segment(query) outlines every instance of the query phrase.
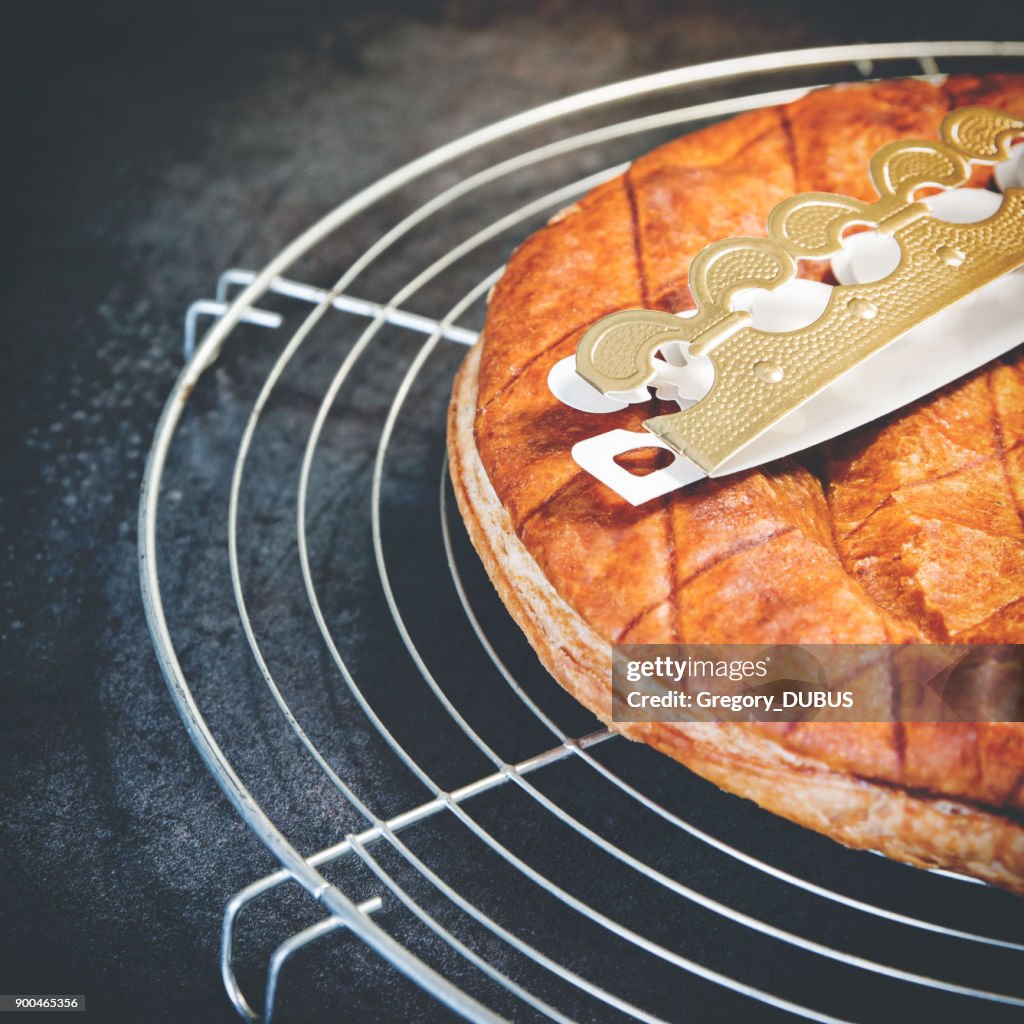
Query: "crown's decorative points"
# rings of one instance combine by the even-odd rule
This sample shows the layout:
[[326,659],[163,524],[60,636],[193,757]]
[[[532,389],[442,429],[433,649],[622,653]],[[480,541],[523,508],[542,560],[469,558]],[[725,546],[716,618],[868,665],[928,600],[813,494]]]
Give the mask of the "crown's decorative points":
[[[1024,132],[1024,121],[991,109],[970,106],[950,113],[941,124],[941,141],[903,140],[883,146],[870,161],[870,176],[880,196],[873,204],[830,193],[808,193],[787,198],[773,209],[767,221],[767,238],[733,238],[706,247],[692,262],[688,280],[698,311],[685,318],[661,311],[638,309],[621,311],[599,320],[584,333],[577,350],[576,371],[602,394],[631,391],[650,383],[657,373],[656,351],[670,342],[684,343],[688,355],[709,357],[715,376],[707,395],[689,408],[644,422],[646,428],[711,475],[732,456],[789,413],[877,351],[975,290],[1024,264],[1024,188],[1008,188],[998,210],[985,220],[959,224],[937,218],[916,194],[923,188],[954,189],[969,181],[972,163],[994,163],[1010,157],[1010,143]],[[854,227],[867,227],[898,242],[901,256],[894,272],[877,281],[836,286],[821,317],[801,329],[775,333],[752,326],[752,313],[732,307],[734,298],[745,289],[775,290],[795,278],[799,259],[826,259],[842,250],[844,234]]]

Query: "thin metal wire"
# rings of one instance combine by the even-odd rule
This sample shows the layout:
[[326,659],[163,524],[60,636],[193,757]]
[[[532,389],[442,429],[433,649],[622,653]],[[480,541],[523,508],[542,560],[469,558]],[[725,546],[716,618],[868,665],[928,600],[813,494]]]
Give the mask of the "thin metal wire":
[[[337,294],[329,299],[331,306],[336,310],[371,319],[382,318],[386,323],[422,334],[431,334],[437,327],[437,321],[431,318],[349,295]],[[287,278],[274,278],[268,285],[269,292],[317,305],[329,296],[325,289]],[[230,287],[249,285],[257,276],[256,272],[239,268],[230,268],[219,277],[216,291],[218,302],[225,304]],[[453,325],[445,330],[443,338],[469,347],[479,338],[478,332]]]
[[[291,936],[277,947],[271,957],[265,993],[264,1016],[268,1023],[272,1018],[281,972],[285,964],[295,953],[316,940],[335,931],[346,928],[346,923],[338,917],[329,917]],[[377,896],[360,904],[358,908],[361,913],[369,915],[382,907],[383,901]]]
[[[192,303],[188,308],[186,315],[183,348],[183,355],[186,362],[191,358],[195,349],[199,316],[220,318],[227,312],[228,304],[222,300],[214,301],[205,299],[201,299]],[[249,308],[240,315],[240,321],[270,328],[279,328],[283,318],[277,313],[256,308]]]
[[[567,98],[485,128],[406,165],[343,204],[284,249],[246,287],[207,334],[172,390],[158,425],[146,471],[140,508],[140,577],[145,608],[161,667],[192,739],[237,810],[284,866],[283,877],[293,877],[358,937],[456,1011],[479,1020],[496,1020],[496,1016],[417,958],[374,923],[314,869],[320,855],[305,860],[253,798],[225,756],[201,714],[180,665],[166,621],[159,584],[156,539],[159,492],[169,449],[190,393],[235,326],[294,261],[347,220],[402,186],[454,159],[513,134],[585,110],[597,110],[614,103],[698,83],[727,80],[747,74],[858,61],[913,58],[924,61],[947,55],[968,56],[1023,55],[1024,44],[933,43],[866,45],[756,56],[655,75]],[[410,229],[470,190],[543,158],[534,152],[490,168],[437,196],[384,235],[358,258],[330,292],[321,293],[317,306],[290,341],[267,381],[249,422],[253,428],[283,368],[329,307],[374,317],[373,327],[405,312],[388,306],[361,311],[336,305],[335,300],[344,297],[351,282]],[[425,807],[437,802],[473,829],[473,824],[454,798],[422,779],[436,796]],[[375,728],[394,741],[344,669],[347,684]],[[519,770],[499,763],[497,775],[523,783]],[[420,323],[420,330],[432,329],[426,349],[433,350],[441,334],[432,324]],[[236,544],[232,559],[232,584],[241,593]],[[387,822],[373,823],[381,836],[393,840]],[[239,453],[248,452],[253,432],[247,427]],[[256,661],[271,687],[274,681],[260,655]],[[300,728],[289,711],[286,702],[282,708],[290,727]],[[233,473],[232,504],[236,520],[238,495]],[[445,318],[445,329],[458,331],[452,315]],[[361,840],[350,849],[363,856]],[[352,798],[338,776],[342,795]],[[570,139],[561,144],[574,149]],[[398,325],[418,329],[408,322]]]

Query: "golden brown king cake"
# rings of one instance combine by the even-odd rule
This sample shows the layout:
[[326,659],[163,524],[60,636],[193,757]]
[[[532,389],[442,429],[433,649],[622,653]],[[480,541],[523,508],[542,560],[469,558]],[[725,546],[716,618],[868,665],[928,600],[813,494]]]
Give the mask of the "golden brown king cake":
[[[605,722],[631,738],[647,742],[715,783],[850,846],[875,849],[913,864],[959,870],[1024,894],[1024,724],[912,723],[611,723],[610,643],[891,643],[919,641],[1013,643],[1024,641],[1024,355],[1019,350],[886,419],[801,456],[691,487],[635,508],[577,467],[569,452],[575,442],[614,427],[639,430],[651,406],[597,416],[563,406],[545,383],[553,363],[573,353],[583,331],[605,314],[633,306],[678,312],[693,307],[687,285],[688,263],[707,243],[734,235],[764,235],[766,216],[777,202],[797,192],[824,191],[874,199],[866,168],[873,153],[887,141],[936,137],[941,118],[953,107],[978,103],[1024,117],[1024,76],[954,77],[939,85],[914,80],[821,89],[787,106],[753,112],[662,146],[558,216],[516,250],[490,301],[483,340],[470,352],[457,378],[450,411],[449,454],[455,493],[471,537],[499,594],[553,676]],[[824,279],[827,265],[804,265],[802,274]]]

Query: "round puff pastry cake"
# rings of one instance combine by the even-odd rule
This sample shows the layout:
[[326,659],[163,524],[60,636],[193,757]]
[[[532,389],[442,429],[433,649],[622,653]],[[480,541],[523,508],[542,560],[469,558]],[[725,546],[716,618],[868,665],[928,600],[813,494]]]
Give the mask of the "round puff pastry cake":
[[[850,846],[875,849],[912,864],[956,869],[1024,894],[1024,724],[914,723],[612,723],[611,643],[787,643],[1024,642],[1024,355],[1019,350],[898,413],[798,457],[692,486],[635,508],[576,466],[569,452],[575,442],[611,428],[640,430],[650,404],[599,416],[564,407],[549,391],[546,378],[554,363],[572,354],[584,330],[607,313],[638,306],[676,312],[694,307],[686,284],[689,261],[709,242],[736,235],[763,235],[770,208],[794,192],[823,191],[874,199],[866,167],[880,145],[906,137],[934,138],[948,109],[977,103],[1024,116],[1024,76],[952,77],[939,86],[915,79],[818,90],[788,106],[752,112],[662,146],[558,216],[516,250],[491,297],[483,339],[468,355],[458,375],[450,408],[449,455],[454,488],[470,537],[503,601],[555,679],[612,728],[668,754],[718,785]],[[653,449],[631,454],[633,471],[655,467]],[[802,275],[828,280],[829,265],[801,264]]]

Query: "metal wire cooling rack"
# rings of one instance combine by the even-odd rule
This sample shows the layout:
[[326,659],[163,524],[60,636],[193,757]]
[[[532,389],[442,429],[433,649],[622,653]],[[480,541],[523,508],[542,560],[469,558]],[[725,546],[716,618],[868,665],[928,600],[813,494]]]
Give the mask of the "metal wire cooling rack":
[[[981,1021],[1019,1019],[1024,1003],[1019,902],[956,875],[922,872],[837,845],[720,792],[661,756],[602,730],[545,675],[491,590],[453,512],[444,469],[444,411],[454,369],[482,322],[484,298],[509,250],[548,216],[657,142],[720,117],[794,98],[812,85],[870,77],[1012,67],[1024,54],[1024,43],[950,42],[851,46],[754,56],[653,75],[570,97],[474,132],[394,172],[344,203],[290,244],[259,273],[230,269],[186,317],[186,363],[156,430],[140,501],[140,570],[146,611],[159,661],[190,735],[231,802],[282,867],[231,897],[223,918],[222,971],[228,995],[243,1018],[271,1020],[287,961],[310,943],[329,948],[330,982],[341,998],[400,971],[434,998],[400,985],[359,997],[382,1014],[478,1020],[746,1020],[883,1021],[914,1011]],[[265,958],[241,937],[251,917],[281,941]],[[243,987],[256,988],[257,964],[266,963],[262,1010]],[[333,284],[310,284],[338,265],[349,267]],[[197,345],[198,319],[216,318]]]

